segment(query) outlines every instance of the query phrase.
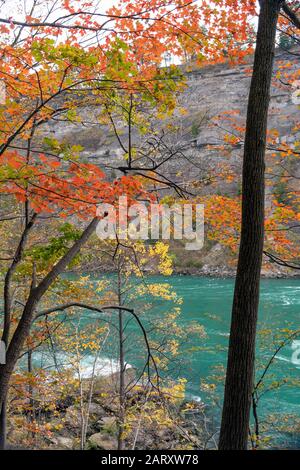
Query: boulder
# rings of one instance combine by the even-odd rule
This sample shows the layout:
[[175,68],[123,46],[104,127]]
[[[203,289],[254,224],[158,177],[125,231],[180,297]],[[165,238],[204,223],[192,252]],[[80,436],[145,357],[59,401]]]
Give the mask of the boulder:
[[111,450],[116,450],[117,448],[117,439],[113,437],[111,437],[101,433],[97,433],[92,435],[88,438],[88,446],[90,449]]
[[97,422],[96,427],[98,429],[106,433],[113,433],[117,430],[116,429],[117,420],[115,416],[104,416]]
[[104,416],[97,422],[103,426],[112,426],[116,424],[116,417],[112,416]]
[[[100,398],[103,394],[110,395],[113,393],[118,393],[119,389],[119,373],[117,372],[112,373],[112,374],[104,376],[99,376],[95,378],[94,385],[94,396],[100,395]],[[134,368],[128,367],[124,374],[124,382],[125,386],[129,386],[136,378],[136,372]]]
[[100,404],[92,402],[89,406],[89,415],[92,416],[97,417],[101,416],[105,416],[105,412]]
[[[75,428],[79,429],[81,425],[81,411],[79,406],[74,405],[68,408],[67,408],[64,420],[66,426],[70,428]],[[89,409],[89,422],[93,422],[99,420],[104,414],[105,416],[105,412],[102,407],[102,406],[97,403],[91,402]]]
[[66,413],[64,418],[64,422],[67,427],[75,428],[79,428],[81,425],[81,415],[80,410],[77,406],[73,405],[66,409]]
[[55,448],[68,450],[72,450],[74,446],[74,442],[72,438],[60,436],[56,436],[51,438],[51,442],[55,447]]

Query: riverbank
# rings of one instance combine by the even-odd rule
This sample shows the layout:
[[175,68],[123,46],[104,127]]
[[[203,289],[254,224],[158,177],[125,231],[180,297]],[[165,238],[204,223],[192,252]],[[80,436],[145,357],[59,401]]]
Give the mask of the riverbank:
[[[190,406],[206,404],[203,415],[209,419],[209,431],[217,431],[220,424],[220,405],[222,401],[230,322],[230,318],[234,284],[232,279],[201,277],[190,275],[150,276],[150,282],[170,285],[182,300],[181,313],[177,320],[179,326],[185,328],[191,323],[202,326],[205,336],[191,335],[189,345],[181,343],[176,367],[172,367],[170,373],[171,382],[176,383],[181,379],[185,379],[185,396],[175,407],[172,403],[172,409],[179,420],[177,424],[185,429],[190,425],[186,422],[187,413],[194,413]],[[262,435],[266,439],[266,447],[297,448],[300,434],[300,403],[299,374],[300,366],[297,354],[298,341],[296,341],[282,348],[264,379],[265,390],[259,402],[258,413],[263,426]],[[257,349],[257,376],[259,376],[278,346],[289,331],[299,330],[300,284],[298,279],[263,279],[261,285]],[[74,424],[65,425],[66,421],[71,423],[71,416],[78,415],[78,394],[66,394],[60,402],[57,398],[55,384],[50,387],[46,384],[47,393],[54,395],[55,412],[51,411],[45,424],[60,426],[49,430],[50,435],[44,439],[42,444],[49,448],[64,444],[78,446],[78,427]],[[137,346],[140,333],[138,326],[131,324],[127,334],[131,341],[126,354],[126,362],[138,371],[142,371],[145,364],[141,349]],[[183,438],[174,439],[179,431],[175,429],[174,433],[167,429],[157,434],[158,422],[148,423],[146,436],[141,436],[140,449],[149,435],[151,440],[157,442],[163,441],[164,446],[171,445],[172,441],[181,443]],[[88,431],[88,437],[100,433],[95,439],[106,438],[106,428],[100,423],[102,416],[115,423],[114,407],[106,407],[99,418],[96,417]],[[107,357],[117,365],[117,352],[107,343],[102,350],[99,370],[109,372]],[[163,316],[169,307],[168,302],[157,301],[150,312]],[[99,383],[98,394],[93,394],[92,403],[100,405],[109,398],[100,395],[107,393]],[[34,352],[33,363],[36,368],[42,364],[47,371],[51,365],[46,357],[43,361],[38,352]],[[140,395],[132,398],[132,416],[137,416],[143,402]],[[91,354],[90,361],[85,360],[82,365],[87,374],[83,373],[84,379],[89,377],[95,356]],[[19,424],[20,434],[14,433],[17,442],[24,442],[24,426]],[[151,409],[147,409],[146,416],[161,418],[162,415],[154,414],[154,409],[158,410],[156,401]],[[12,411],[18,423],[23,414],[15,414],[17,401],[13,400]],[[57,354],[55,358],[63,364],[69,364],[63,357]],[[84,312],[82,327],[87,319],[88,313]],[[60,387],[63,382],[60,377],[55,383]],[[36,383],[43,391],[43,384],[38,379]],[[109,444],[112,429],[108,426]],[[75,402],[66,399],[71,396],[75,397]],[[128,445],[132,445],[132,438],[129,436]],[[98,406],[93,409],[100,413]],[[147,325],[147,317],[142,319]],[[197,424],[198,430],[203,428]]]
[[[202,268],[184,268],[176,267],[173,272],[173,275],[193,276],[204,277],[219,278],[226,279],[226,278],[230,279],[235,278],[236,270],[221,266],[205,266]],[[262,279],[300,279],[300,271],[289,269],[284,270],[278,269],[263,269],[261,275]]]
[[[192,276],[229,279],[234,278],[236,274],[237,256],[225,247],[218,243],[206,242],[202,250],[198,251],[187,251],[178,240],[171,240],[169,249],[169,253],[172,259],[173,275],[179,275]],[[300,269],[293,269],[268,261],[265,256],[261,274],[262,279],[287,279],[300,278]],[[111,275],[114,271],[105,257],[101,258],[94,257],[92,262],[86,262],[78,267],[75,272],[96,273],[100,275],[107,273]],[[142,272],[160,275],[157,266],[150,259],[148,265],[141,267]]]
[[[114,450],[118,448],[118,443],[120,416],[119,373],[114,373],[107,376],[97,376],[84,379],[78,389],[62,398],[50,402],[46,397],[35,396],[30,400],[25,400],[23,409],[15,410],[9,414],[8,441],[8,448],[23,448],[50,450]],[[158,389],[145,386],[138,382],[131,388],[132,383],[136,381],[135,369],[128,369],[123,380],[127,389],[125,396],[125,423],[122,436],[124,449],[156,450],[163,449],[175,450],[215,448],[216,442],[210,437],[216,435],[206,415],[206,407],[201,401],[185,400],[184,393],[180,398],[167,394],[164,388]],[[17,425],[23,419],[23,427]],[[33,429],[39,429],[39,433],[32,432]],[[24,424],[24,413],[26,417]]]
[[[171,241],[170,246],[170,253],[173,259],[174,274],[183,275],[190,275],[204,277],[227,278],[234,278],[236,274],[237,258],[237,253],[234,253],[226,247],[218,243],[214,243],[206,239],[203,249],[197,252],[185,250],[177,241]],[[300,270],[293,269],[271,262],[264,256],[261,277],[265,279],[281,279],[296,278],[300,277]]]
[[[174,266],[172,276],[188,276],[206,278],[235,279],[236,273],[236,268],[231,268],[227,266],[213,266],[205,265],[201,268],[190,266],[191,267],[186,266],[182,267],[178,266]],[[261,279],[300,279],[300,270],[295,270],[284,268],[277,267],[269,268],[263,268],[261,274]],[[86,265],[81,272],[93,275],[96,273],[101,276],[107,274],[115,274],[114,270],[107,266],[102,265],[98,267]],[[151,274],[159,275],[161,273],[155,271],[151,268]],[[72,270],[71,273],[78,274],[78,270]],[[142,271],[147,275],[148,270]]]

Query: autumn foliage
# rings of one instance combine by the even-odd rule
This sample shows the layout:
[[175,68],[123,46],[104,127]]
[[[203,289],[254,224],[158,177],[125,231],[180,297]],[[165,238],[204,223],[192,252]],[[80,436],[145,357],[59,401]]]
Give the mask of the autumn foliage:
[[[109,262],[122,276],[117,292],[109,289],[100,297],[106,307],[113,302],[122,326],[122,297],[119,286],[127,286],[131,276],[143,280],[143,270],[168,275],[172,274],[172,261],[167,244],[159,242],[146,248],[142,243],[123,246],[117,239],[110,246],[91,239],[96,225],[96,209],[101,202],[115,204],[120,196],[127,195],[129,205],[138,200],[205,203],[206,236],[209,241],[226,247],[234,267],[240,236],[241,193],[219,193],[217,181],[240,184],[240,169],[230,165],[227,159],[233,149],[244,144],[245,123],[237,113],[230,110],[214,118],[213,126],[226,126],[226,131],[219,145],[208,145],[206,149],[220,156],[220,163],[207,172],[210,192],[203,191],[205,183],[194,178],[180,186],[175,180],[184,174],[184,167],[173,179],[161,169],[164,162],[172,163],[181,152],[168,147],[163,138],[176,133],[172,116],[184,120],[187,113],[179,98],[186,85],[184,71],[225,63],[229,66],[247,61],[254,50],[257,0],[119,0],[106,10],[95,1],[63,0],[33,1],[31,7],[18,0],[15,16],[6,1],[0,16],[0,197],[3,208],[1,216],[3,240],[4,316],[3,338],[8,347],[8,364],[1,365],[0,388],[0,414],[5,415],[7,393],[12,379],[14,389],[11,400],[26,417],[17,418],[14,424],[19,431],[26,424],[31,443],[39,433],[48,439],[51,434],[49,427],[34,420],[33,388],[37,397],[46,394],[50,382],[54,385],[49,400],[40,400],[46,411],[54,412],[50,400],[55,392],[63,398],[71,389],[83,407],[83,382],[66,373],[61,384],[60,374],[29,370],[24,374],[14,371],[19,358],[46,344],[64,339],[63,347],[77,357],[77,366],[86,350],[100,352],[107,331],[109,327],[72,331],[58,318],[47,323],[48,315],[89,303],[100,311],[98,289],[88,279],[66,280],[61,274],[71,266],[89,265],[96,250],[108,252]],[[267,179],[270,190],[267,195],[265,249],[287,259],[296,257],[298,238],[291,228],[300,222],[298,185],[293,181],[293,165],[300,153],[300,143],[281,141],[278,130],[270,129],[268,134]],[[167,368],[166,352],[177,358],[179,343],[177,335],[187,339],[193,328],[185,335],[175,322],[180,310],[177,306],[155,325],[160,331],[173,328],[175,339],[165,334],[149,344],[138,315],[127,309],[141,328],[149,353],[144,371],[156,393],[135,389],[146,401],[140,415],[146,427],[157,423],[174,428],[164,407],[156,407],[157,380],[152,375],[157,362],[163,369]],[[110,161],[106,167],[86,154],[84,147],[59,137],[59,126],[75,124],[84,128],[89,125],[88,111],[93,110],[93,125],[95,129],[106,126],[118,142],[123,164]],[[132,301],[150,296],[180,304],[176,295],[165,285],[141,284],[131,288]],[[126,407],[121,399],[118,404],[119,444],[124,441],[122,434],[141,424],[135,419],[136,405]],[[280,65],[273,83],[278,88],[290,86],[300,77],[298,70],[286,63]],[[184,395],[184,384],[180,381],[162,392]],[[295,29],[285,17],[281,17],[279,27],[291,36]],[[300,121],[295,119],[293,134],[300,130]],[[54,309],[57,301],[71,304]],[[5,429],[0,429],[0,439],[5,441]],[[57,137],[51,133],[51,126],[58,128]],[[51,312],[34,317],[50,306]],[[176,399],[168,397],[168,405],[175,405]],[[85,445],[83,426],[81,447]],[[167,65],[168,56],[172,58],[172,64]],[[119,399],[124,391],[120,386]]]

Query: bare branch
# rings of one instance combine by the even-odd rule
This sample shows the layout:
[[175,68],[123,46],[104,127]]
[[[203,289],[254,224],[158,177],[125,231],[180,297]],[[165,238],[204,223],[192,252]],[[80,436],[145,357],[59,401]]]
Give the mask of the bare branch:
[[264,251],[264,255],[268,257],[270,261],[281,266],[290,268],[296,270],[300,270],[300,266],[299,264],[295,264],[292,262],[286,261],[275,255],[266,251]]
[[285,0],[282,4],[282,9],[284,12],[288,17],[296,28],[300,29],[300,19],[297,15],[289,6],[286,2]]
[[146,330],[139,317],[134,311],[133,309],[127,308],[123,306],[116,305],[112,305],[100,307],[96,307],[91,305],[79,302],[72,302],[56,306],[37,313],[32,321],[38,320],[37,319],[55,312],[63,311],[69,308],[73,307],[77,307],[94,311],[99,313],[103,313],[107,310],[114,310],[123,311],[127,312],[133,316],[138,324],[142,332],[147,349],[147,353],[148,357],[146,363],[148,366],[148,377],[151,382],[149,366],[151,361],[154,368],[157,379],[158,381],[159,375],[158,370],[155,359],[152,354]]

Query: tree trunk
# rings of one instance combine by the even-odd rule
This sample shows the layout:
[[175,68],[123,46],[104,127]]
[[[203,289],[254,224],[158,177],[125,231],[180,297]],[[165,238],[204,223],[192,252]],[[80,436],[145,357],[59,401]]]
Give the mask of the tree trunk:
[[2,405],[0,409],[0,450],[4,450],[6,447],[6,437],[7,417],[7,396],[5,396],[3,400]]
[[125,369],[124,352],[123,317],[123,313],[121,309],[119,312],[119,369],[120,367],[119,374],[119,418],[118,441],[118,450],[124,450],[124,437],[125,411],[125,384],[124,379]]
[[242,221],[239,257],[236,278],[233,304],[223,411],[219,444],[219,450],[246,450],[248,443],[249,422],[254,371],[256,330],[259,299],[259,290],[264,238],[264,176],[267,123],[277,24],[281,0],[263,0],[261,4],[253,71],[248,106],[244,153],[243,168]]
[[[119,408],[118,431],[118,450],[124,450],[125,443],[124,442],[125,409],[125,368],[124,345],[124,335],[123,314],[122,310],[119,310],[119,324],[118,328],[119,336]],[[122,292],[121,269],[118,263],[118,299],[119,305],[122,305]]]
[[[35,411],[34,388],[31,381],[29,379],[28,391],[29,403],[28,420],[30,424],[34,423],[35,417],[36,417],[35,412]],[[27,370],[28,374],[32,374],[33,370],[32,361],[32,351],[29,346],[29,348],[27,354]],[[31,431],[30,436],[33,440],[34,439],[36,435],[34,431]]]

